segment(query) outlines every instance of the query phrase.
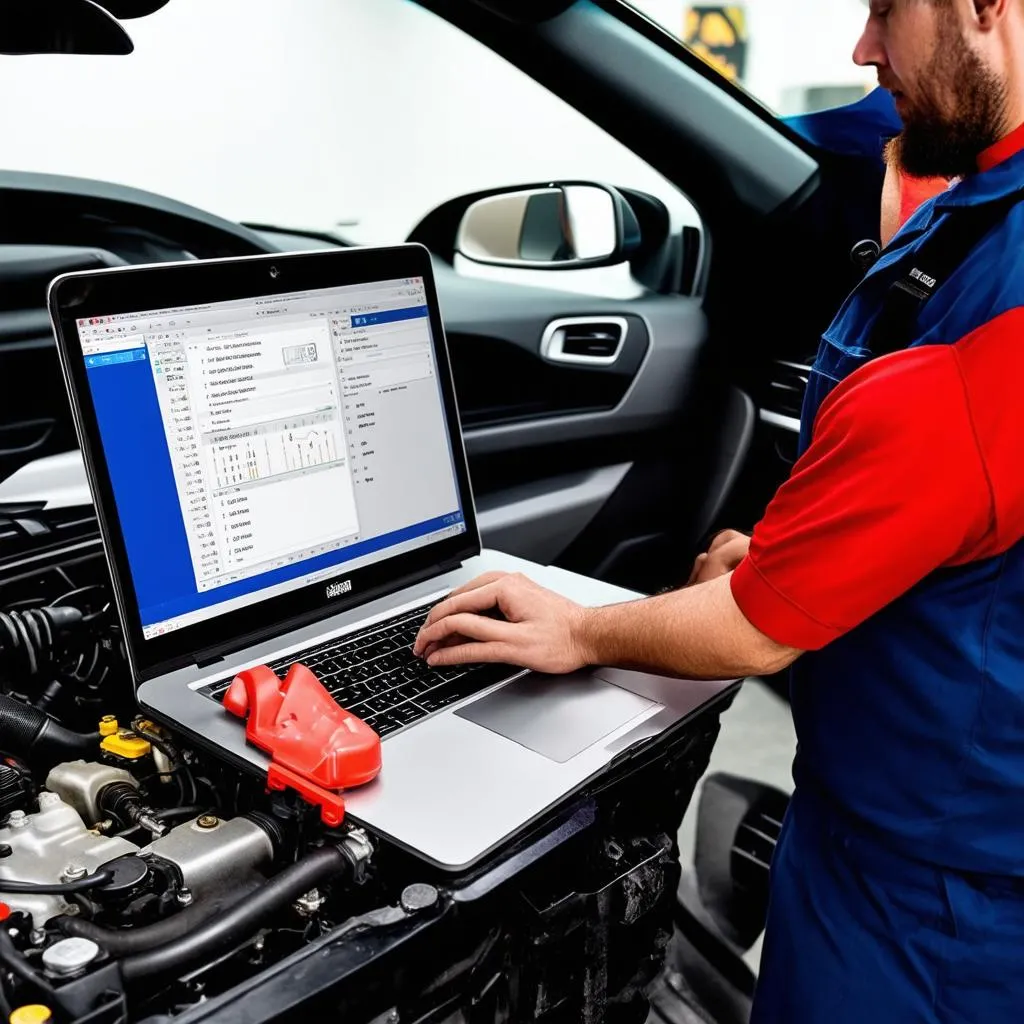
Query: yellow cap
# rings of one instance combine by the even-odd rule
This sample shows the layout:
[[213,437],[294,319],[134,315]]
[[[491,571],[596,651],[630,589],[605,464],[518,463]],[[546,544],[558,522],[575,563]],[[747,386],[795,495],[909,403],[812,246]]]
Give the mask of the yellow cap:
[[107,752],[123,758],[135,760],[148,755],[151,751],[151,745],[149,741],[127,730],[121,730],[115,734],[106,736],[101,742],[100,747]]
[[119,726],[117,719],[111,715],[106,715],[99,721],[99,732],[101,736],[106,737],[117,733]]
[[49,1024],[53,1019],[52,1011],[47,1006],[40,1004],[29,1004],[14,1009],[9,1016],[9,1024]]

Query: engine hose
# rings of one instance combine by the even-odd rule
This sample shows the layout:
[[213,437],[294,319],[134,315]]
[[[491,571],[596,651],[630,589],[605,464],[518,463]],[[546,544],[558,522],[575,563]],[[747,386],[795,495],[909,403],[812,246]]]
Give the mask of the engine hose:
[[39,883],[8,879],[0,880],[0,885],[4,894],[37,894],[60,895],[79,893],[106,885],[115,880],[114,874],[108,870],[102,869],[94,873],[73,881],[54,883]]
[[120,957],[140,954],[179,939],[190,933],[211,918],[221,913],[225,908],[246,898],[252,890],[247,886],[217,898],[196,903],[163,920],[149,925],[122,930],[109,929],[78,917],[61,916],[54,922],[66,936],[88,938],[95,942],[112,957]]
[[57,638],[82,625],[85,617],[79,609],[67,606],[52,607],[0,612],[0,658],[5,664],[9,675],[15,678],[33,679],[52,668],[54,656],[57,651]]
[[243,901],[234,903],[174,940],[149,951],[129,955],[121,963],[122,976],[126,984],[136,984],[155,977],[184,972],[198,962],[241,941],[252,934],[270,917],[309,891],[337,878],[342,872],[351,875],[355,865],[352,853],[346,847],[331,845],[315,850],[268,881]]
[[63,761],[92,756],[98,752],[99,733],[86,734],[74,732],[63,727],[45,713],[5,694],[0,694],[0,749],[40,767],[44,761],[50,766]]

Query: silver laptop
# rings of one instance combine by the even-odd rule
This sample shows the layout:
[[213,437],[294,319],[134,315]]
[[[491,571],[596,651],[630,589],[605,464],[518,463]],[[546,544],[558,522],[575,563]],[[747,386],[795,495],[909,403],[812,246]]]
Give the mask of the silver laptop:
[[720,695],[728,684],[687,683],[609,669],[550,680],[499,665],[431,671],[409,648],[429,608],[455,587],[490,569],[518,570],[575,599],[593,606],[634,596],[591,580],[481,548],[429,253],[413,245],[122,268],[64,275],[50,285],[50,311],[109,563],[139,703],[146,711],[247,770],[266,771],[267,757],[246,742],[243,722],[224,711],[220,700],[234,675],[245,667],[268,663],[282,674],[297,660],[311,667],[342,705],[370,723],[383,737],[383,771],[375,782],[346,794],[348,816],[444,869],[462,869],[509,841],[620,757]]

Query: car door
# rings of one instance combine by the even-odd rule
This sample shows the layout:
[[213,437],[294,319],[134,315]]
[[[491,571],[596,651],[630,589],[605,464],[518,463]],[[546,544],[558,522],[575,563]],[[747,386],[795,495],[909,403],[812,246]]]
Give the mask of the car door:
[[[693,462],[676,465],[708,498],[681,547],[698,542],[719,526],[751,529],[793,466],[806,377],[821,335],[866,268],[863,253],[878,249],[884,144],[902,128],[890,95],[877,87],[852,104],[779,119],[679,44],[676,38],[623,2],[606,2],[585,10],[578,4],[548,4],[546,19],[533,7],[533,18],[521,17],[511,30],[512,6],[491,2],[465,6],[462,21],[507,54],[514,53],[542,82],[557,79],[562,95],[571,95],[580,108],[660,169],[693,199],[702,216],[705,288],[700,303],[706,326],[705,375],[694,378],[694,389],[711,396],[698,427],[711,477],[701,477]],[[746,180],[754,155],[762,170],[769,167],[781,174]],[[834,45],[845,55],[856,37],[838,36]],[[456,4],[437,0],[431,6],[457,17]],[[506,20],[503,32],[479,8]],[[674,498],[685,515],[688,495]],[[849,18],[855,32],[859,16],[855,10]]]

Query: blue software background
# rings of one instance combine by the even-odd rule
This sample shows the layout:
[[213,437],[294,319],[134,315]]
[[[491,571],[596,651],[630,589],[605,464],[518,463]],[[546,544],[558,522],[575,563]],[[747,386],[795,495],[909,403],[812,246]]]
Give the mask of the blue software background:
[[354,558],[464,521],[460,511],[360,543],[199,594],[196,587],[186,533],[147,351],[135,350],[87,360],[87,371],[143,624],[153,624],[349,561]]

